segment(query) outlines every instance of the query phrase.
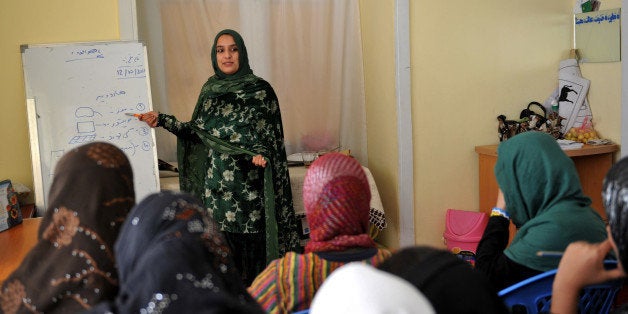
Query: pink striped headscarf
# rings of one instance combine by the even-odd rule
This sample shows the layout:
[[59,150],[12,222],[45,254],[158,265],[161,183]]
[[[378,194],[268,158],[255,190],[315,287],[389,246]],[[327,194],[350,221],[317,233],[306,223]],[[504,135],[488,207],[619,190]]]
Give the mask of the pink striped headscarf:
[[306,244],[305,252],[340,251],[354,247],[375,247],[376,245],[372,238],[368,235],[370,201],[371,197],[369,185],[366,175],[358,161],[351,157],[338,153],[329,153],[320,157],[312,163],[306,174],[303,187],[303,198],[306,214],[310,228],[310,241]]

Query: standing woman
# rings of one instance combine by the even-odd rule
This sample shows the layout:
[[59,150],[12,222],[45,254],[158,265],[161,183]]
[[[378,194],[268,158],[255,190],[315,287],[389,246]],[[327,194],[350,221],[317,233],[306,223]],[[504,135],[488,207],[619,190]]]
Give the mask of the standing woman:
[[280,110],[277,97],[271,85],[263,79],[254,75],[249,65],[247,51],[242,38],[236,31],[226,29],[216,35],[211,52],[212,64],[215,74],[209,78],[202,88],[190,122],[180,122],[174,116],[155,112],[145,113],[139,118],[152,127],[161,126],[178,137],[178,161],[181,190],[191,193],[200,198],[205,206],[226,236],[233,250],[235,262],[247,286],[264,269],[267,263],[289,251],[299,250],[299,235],[292,203],[292,197],[288,172]]

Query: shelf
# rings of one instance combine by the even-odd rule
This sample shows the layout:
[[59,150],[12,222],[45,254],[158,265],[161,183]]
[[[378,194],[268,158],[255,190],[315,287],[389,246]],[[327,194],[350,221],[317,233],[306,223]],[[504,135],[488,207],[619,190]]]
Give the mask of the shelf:
[[[600,154],[613,153],[619,150],[619,146],[615,144],[610,144],[606,145],[583,145],[583,147],[579,149],[567,150],[563,151],[570,157],[584,156],[595,155]],[[493,156],[497,156],[497,149],[498,145],[497,144],[493,145],[476,146],[475,149],[476,153],[486,155]]]
[[[579,175],[582,187],[585,194],[591,198],[592,202],[592,206],[605,220],[606,217],[601,198],[601,193],[603,180],[607,172],[614,162],[614,153],[619,150],[619,146],[615,144],[609,145],[584,145],[581,149],[567,150],[563,151],[573,160]],[[480,211],[489,213],[496,200],[498,186],[493,171],[497,157],[497,145],[484,145],[482,146],[476,146],[475,150],[479,157],[479,192],[480,198],[479,205]]]

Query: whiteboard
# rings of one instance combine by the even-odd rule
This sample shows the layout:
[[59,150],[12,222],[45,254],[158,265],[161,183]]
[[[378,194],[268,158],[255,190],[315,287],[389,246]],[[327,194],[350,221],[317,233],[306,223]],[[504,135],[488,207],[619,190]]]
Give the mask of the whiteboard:
[[136,118],[125,114],[150,111],[152,107],[146,48],[143,43],[135,41],[23,45],[21,49],[25,82],[29,131],[34,180],[35,200],[39,216],[47,209],[48,194],[57,162],[64,153],[73,148],[93,141],[102,141],[111,143],[122,149],[130,160],[133,171],[136,199],[140,200],[151,193],[159,191],[159,177],[154,130]]

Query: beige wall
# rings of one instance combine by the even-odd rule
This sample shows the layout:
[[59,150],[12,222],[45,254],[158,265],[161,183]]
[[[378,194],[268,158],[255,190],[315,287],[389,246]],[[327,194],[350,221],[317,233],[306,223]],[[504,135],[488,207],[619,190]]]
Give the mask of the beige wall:
[[0,44],[0,85],[2,97],[0,104],[0,142],[2,146],[0,157],[0,180],[7,179],[24,184],[32,189],[33,183],[26,111],[24,83],[20,49],[21,44],[111,40],[118,40],[118,0],[71,0],[55,1],[33,0],[21,0],[17,1],[3,1],[0,5],[0,29],[4,30]]
[[[496,116],[502,113],[514,118],[529,101],[544,101],[556,87],[558,62],[568,57],[572,42],[572,1],[550,1],[536,0],[521,2],[487,0],[483,1],[410,1],[410,26],[412,81],[412,107],[414,150],[414,206],[416,243],[442,246],[446,208],[478,210],[478,159],[473,149],[477,145],[498,143]],[[396,116],[394,86],[394,0],[361,0],[364,45],[369,157],[369,165],[381,190],[383,202],[392,226],[383,236],[382,243],[392,247],[398,246],[397,230],[398,220],[396,149]],[[589,99],[599,134],[616,142],[620,141],[621,62],[581,65],[583,76],[591,80]],[[621,7],[621,1],[604,1],[602,9]]]
[[[530,100],[544,100],[556,86],[558,61],[567,57],[571,44],[571,13],[573,1],[550,1],[534,0],[523,2],[493,0],[460,2],[410,0],[410,24],[412,76],[412,107],[414,147],[415,221],[416,243],[441,245],[446,208],[478,210],[478,167],[474,146],[497,143],[495,116],[501,113],[514,117]],[[0,156],[0,179],[9,178],[32,188],[32,179],[20,44],[34,43],[113,40],[119,39],[117,0],[64,0],[62,5],[54,1],[22,0],[2,2],[0,12],[0,28],[6,30],[0,43],[0,78],[3,100],[0,104],[0,142],[3,146]],[[398,233],[397,138],[395,94],[394,0],[360,0],[366,86],[369,165],[377,182],[389,220],[389,227],[382,235],[381,242],[391,247],[398,247]],[[599,133],[615,141],[620,142],[620,125],[621,63],[581,64],[583,76],[592,81],[589,98]],[[604,1],[602,9],[620,7],[621,1]]]
[[394,9],[394,1],[368,0],[360,0],[360,7],[363,43],[367,122],[368,132],[367,136],[369,163],[369,167],[376,181],[386,212],[389,227],[380,236],[380,242],[392,247],[397,247],[399,242],[398,233],[399,206],[397,196],[399,190],[397,185],[398,177],[397,129],[396,125],[395,64]]

